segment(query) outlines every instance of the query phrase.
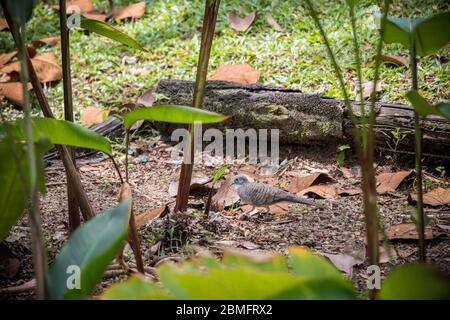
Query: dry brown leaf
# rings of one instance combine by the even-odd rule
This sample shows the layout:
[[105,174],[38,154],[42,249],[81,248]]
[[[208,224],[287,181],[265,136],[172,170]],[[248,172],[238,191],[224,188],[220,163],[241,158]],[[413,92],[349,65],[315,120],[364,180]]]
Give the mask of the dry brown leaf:
[[150,222],[160,217],[162,217],[161,218],[165,216],[169,213],[169,209],[167,205],[146,212],[142,214],[136,215],[135,220],[136,218],[136,224],[137,228],[146,225]]
[[0,243],[0,278],[11,278],[15,277],[19,270],[20,266],[20,262],[19,260],[4,243]]
[[[386,234],[389,240],[405,240],[418,239],[418,235],[415,223],[403,223],[396,225],[392,226],[386,229]],[[434,238],[433,229],[429,226],[425,226],[425,239],[429,240]]]
[[328,199],[332,199],[338,197],[338,193],[335,187],[331,185],[314,185],[301,191],[296,194],[301,196],[309,194],[309,195],[314,194],[322,198]]
[[[211,182],[212,178],[208,176],[202,172],[194,172],[192,175],[191,181],[190,192],[200,191],[202,190],[207,191],[205,190],[209,191],[209,187],[206,186],[207,183]],[[168,192],[170,197],[173,197],[177,195],[178,191],[178,181],[173,181],[169,184],[169,188]]]
[[95,124],[103,123],[107,117],[108,115],[108,111],[104,109],[93,107],[88,107],[83,110],[81,117],[81,121],[83,126],[88,127]]
[[270,13],[266,17],[266,22],[271,26],[277,31],[283,31],[283,28],[277,22]]
[[[16,51],[15,51],[8,53],[4,54],[0,54],[0,68],[7,63],[12,59],[17,56],[18,52]],[[30,58],[33,58],[36,54],[36,50],[32,47],[27,47],[28,54]]]
[[95,11],[90,11],[92,12],[88,12],[82,13],[82,16],[88,19],[104,22],[105,22],[107,17],[106,15]]
[[[281,202],[269,206],[269,209],[270,213],[277,215],[282,215],[288,212],[291,205],[292,207],[293,203],[285,202]],[[256,206],[254,210],[252,210],[253,206],[251,205],[242,205],[240,209],[244,212],[248,212],[249,215],[252,215],[260,213],[267,213],[267,209],[264,207],[257,207]]]
[[211,210],[216,211],[221,211],[225,208],[230,206],[238,202],[240,198],[238,194],[235,186],[231,185],[231,180],[234,175],[227,175],[225,181],[221,181],[220,185],[216,193],[211,200]]
[[[31,59],[34,68],[37,74],[39,81],[43,83],[48,82],[57,81],[62,79],[62,68],[58,64],[55,57],[52,53],[45,53]],[[20,72],[20,62],[16,61],[5,66],[0,69],[0,71],[8,74]]]
[[399,66],[404,66],[408,67],[408,61],[406,58],[396,55],[381,55],[381,61],[385,62]]
[[9,30],[9,27],[7,23],[6,19],[0,18],[0,31],[7,30]]
[[364,263],[364,259],[362,258],[357,258],[351,255],[345,254],[333,254],[317,252],[321,255],[329,259],[333,264],[337,268],[350,276],[352,275],[353,267],[360,264]]
[[238,64],[236,65],[223,65],[218,68],[214,74],[209,80],[224,81],[229,81],[242,84],[253,84],[257,82],[260,76],[259,72],[254,69],[250,66],[246,64]]
[[237,13],[236,11],[232,11],[228,13],[228,22],[230,27],[235,30],[239,32],[243,32],[247,30],[253,22],[256,16],[256,12],[253,12],[244,18],[240,18]]
[[14,52],[4,54],[0,54],[0,67],[1,67],[7,63],[17,55],[17,51],[12,51]]
[[46,45],[53,46],[54,46],[59,43],[61,39],[60,36],[51,36],[53,37],[48,37],[33,41],[32,40],[32,44],[34,47],[38,47]]
[[136,19],[140,18],[144,15],[145,11],[145,1],[143,1],[118,10],[113,13],[112,18],[117,20],[121,20],[129,18]]
[[[94,10],[94,6],[91,0],[75,0],[73,1],[66,1],[66,14],[72,14],[74,13],[72,9],[69,7],[74,6],[75,6],[79,7],[80,11],[80,13],[90,12],[90,11]],[[52,5],[52,6],[55,10],[59,10],[59,5]]]
[[[375,90],[375,92],[373,92],[373,82],[371,81],[364,81],[362,84],[362,91],[363,99],[369,98],[373,93],[381,92],[382,91],[382,87],[380,82],[377,83]],[[356,96],[356,100],[358,101],[360,100],[360,96],[358,93]],[[359,89],[359,86],[356,88]]]
[[333,182],[334,180],[326,174],[324,173],[318,173],[314,174],[305,176],[295,176],[291,181],[288,187],[288,191],[291,193],[297,193],[311,186],[320,184],[325,183]]
[[378,175],[377,175],[376,179],[377,187],[377,191],[380,195],[381,194],[388,192],[394,192],[397,188],[403,181],[403,180],[412,175],[413,171],[409,170],[410,171],[388,172],[382,173]]
[[[9,82],[7,83],[0,83],[0,97],[4,97],[11,102],[16,105],[22,107],[24,102],[23,100],[22,83],[18,82]],[[28,83],[28,89],[30,90],[32,87],[31,83]]]
[[[427,205],[434,206],[438,206],[449,205],[450,203],[450,188],[446,189],[442,188],[437,188],[423,195],[423,203]],[[417,195],[415,194],[410,194],[408,198],[410,202],[413,202],[417,201]]]
[[406,258],[412,255],[413,254],[417,251],[417,248],[415,247],[401,247],[397,248],[398,257],[399,255],[402,258]]
[[152,89],[145,91],[143,94],[138,97],[137,102],[137,103],[142,105],[146,107],[151,107],[156,100],[155,96],[154,98],[155,89]]
[[353,178],[355,177],[353,173],[349,168],[345,167],[341,167],[340,170],[345,178]]

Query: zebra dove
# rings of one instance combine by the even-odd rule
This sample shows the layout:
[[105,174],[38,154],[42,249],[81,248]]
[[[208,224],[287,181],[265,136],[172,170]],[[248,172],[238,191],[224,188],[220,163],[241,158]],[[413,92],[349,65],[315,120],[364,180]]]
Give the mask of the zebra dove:
[[238,194],[241,200],[245,203],[253,206],[252,211],[255,206],[264,207],[269,213],[269,206],[276,203],[285,201],[289,202],[300,203],[315,206],[324,210],[324,206],[315,203],[314,201],[301,197],[295,195],[280,189],[268,185],[263,183],[251,183],[245,175],[237,175],[232,178],[232,185],[236,185]]

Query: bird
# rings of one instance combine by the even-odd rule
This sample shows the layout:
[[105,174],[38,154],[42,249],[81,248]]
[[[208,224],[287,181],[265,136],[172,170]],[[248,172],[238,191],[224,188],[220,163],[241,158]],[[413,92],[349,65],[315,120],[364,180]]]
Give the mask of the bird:
[[244,175],[236,175],[231,179],[231,184],[236,186],[238,195],[243,202],[252,206],[250,212],[254,210],[256,206],[265,208],[269,213],[270,211],[269,206],[284,201],[296,203],[300,203],[317,207],[324,210],[324,206],[318,204],[311,200],[290,193],[281,189],[270,186],[264,183],[250,182],[248,178]]

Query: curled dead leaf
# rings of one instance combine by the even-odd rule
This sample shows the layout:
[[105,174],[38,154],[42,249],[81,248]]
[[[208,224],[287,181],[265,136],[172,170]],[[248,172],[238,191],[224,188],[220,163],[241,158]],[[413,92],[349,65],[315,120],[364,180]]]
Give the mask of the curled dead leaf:
[[309,195],[314,194],[322,198],[328,199],[332,199],[338,197],[338,193],[335,187],[331,185],[315,185],[308,188],[302,190],[297,193],[297,195],[303,196],[304,195]]
[[118,10],[113,13],[112,18],[118,20],[123,20],[128,18],[135,19],[141,18],[145,13],[145,1],[137,3],[134,4]]
[[321,255],[329,259],[336,268],[350,276],[351,276],[353,271],[353,267],[361,264],[364,263],[364,258],[356,257],[352,255],[346,254],[333,254],[318,252]]
[[[403,224],[398,224],[390,227],[386,229],[386,234],[389,240],[418,240],[418,235],[415,223],[401,223]],[[435,236],[431,227],[432,226],[425,226],[425,239],[430,240],[434,238]],[[381,239],[381,234],[380,237]]]
[[[17,56],[18,52],[16,51],[15,51],[8,53],[4,54],[0,54],[0,68],[7,63],[12,59]],[[32,47],[27,47],[28,54],[30,58],[33,58],[36,54],[36,50]]]
[[236,11],[232,11],[228,13],[228,22],[230,27],[235,30],[239,32],[243,32],[247,30],[253,22],[256,16],[256,12],[253,12],[244,18],[240,18],[237,13]]
[[399,66],[404,66],[408,67],[408,61],[406,58],[396,55],[381,55],[381,61]]
[[[423,203],[427,205],[433,206],[437,206],[450,205],[450,188],[446,189],[442,188],[438,188],[424,194],[423,197]],[[410,194],[407,199],[411,202],[416,202],[417,200],[417,195],[415,194]]]
[[236,65],[223,65],[218,68],[214,74],[209,80],[224,81],[228,81],[243,84],[253,84],[257,82],[260,76],[259,72],[247,64],[238,64]]
[[[365,99],[371,97],[372,95],[382,91],[382,87],[380,82],[377,83],[374,92],[374,83],[371,81],[366,81],[362,82],[362,93],[363,99]],[[356,100],[359,101],[360,101],[360,96],[358,93],[356,96]],[[357,86],[357,90],[359,90],[359,86]]]
[[34,47],[38,47],[46,45],[53,46],[54,46],[59,43],[61,39],[60,36],[51,36],[53,37],[48,37],[33,41],[32,40],[32,44]]
[[211,210],[216,211],[221,211],[226,208],[238,202],[240,198],[236,190],[235,186],[231,185],[231,180],[234,175],[227,175],[225,181],[221,181],[218,189],[216,193],[211,200]]
[[[212,181],[212,178],[207,176],[207,175],[202,172],[194,172],[192,175],[191,181],[190,192],[205,191],[209,191],[209,187],[206,186],[206,184]],[[178,181],[173,181],[169,184],[169,188],[168,192],[170,197],[173,197],[177,195],[178,191]]]
[[108,115],[108,111],[104,109],[92,107],[87,107],[82,111],[81,120],[83,126],[88,127],[92,125],[97,124],[104,122]]
[[[76,0],[72,1],[66,1],[66,14],[72,14],[75,12],[74,11],[73,7],[78,7],[80,11],[78,12],[81,13],[89,12],[93,10],[94,10],[94,6],[91,0]],[[52,9],[59,10],[59,5],[52,5]]]
[[[45,53],[31,59],[32,63],[37,75],[40,82],[43,83],[61,80],[62,78],[62,69],[57,62],[55,56],[51,53]],[[21,62],[18,61],[8,64],[0,69],[0,71],[8,74],[15,73],[20,73],[20,63]]]
[[394,192],[397,188],[403,181],[403,180],[412,175],[413,171],[409,170],[410,171],[388,172],[382,173],[378,175],[377,175],[376,179],[377,187],[377,191],[380,195],[381,194],[388,192]]
[[291,181],[288,187],[288,191],[292,193],[297,193],[311,186],[325,183],[334,182],[334,180],[325,173],[317,173],[315,174],[303,176],[296,175]]
[[[4,97],[8,100],[15,105],[22,107],[24,102],[23,99],[22,83],[18,82],[9,82],[7,83],[0,83],[0,97]],[[29,91],[32,87],[31,83],[28,83],[28,89]]]
[[158,218],[161,218],[165,216],[169,213],[169,209],[167,205],[165,205],[165,206],[153,209],[142,214],[136,215],[135,220],[136,218],[136,224],[137,228],[146,225],[150,222]]
[[82,16],[88,19],[104,22],[105,22],[107,17],[106,15],[99,12],[93,11],[89,11],[91,12],[86,12],[82,13]]
[[362,193],[362,189],[358,188],[353,188],[349,189],[338,189],[338,191],[337,191],[340,196],[350,196],[357,195]]

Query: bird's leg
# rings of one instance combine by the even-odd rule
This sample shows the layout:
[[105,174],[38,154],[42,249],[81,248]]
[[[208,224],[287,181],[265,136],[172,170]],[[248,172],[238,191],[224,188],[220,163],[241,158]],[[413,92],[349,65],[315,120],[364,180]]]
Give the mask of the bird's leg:
[[251,205],[253,206],[248,210],[247,210],[244,212],[243,213],[244,215],[249,214],[255,210],[255,206]]
[[268,206],[264,206],[265,212],[263,213],[270,213],[271,211],[270,212],[270,207]]

